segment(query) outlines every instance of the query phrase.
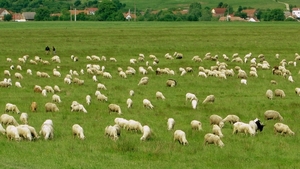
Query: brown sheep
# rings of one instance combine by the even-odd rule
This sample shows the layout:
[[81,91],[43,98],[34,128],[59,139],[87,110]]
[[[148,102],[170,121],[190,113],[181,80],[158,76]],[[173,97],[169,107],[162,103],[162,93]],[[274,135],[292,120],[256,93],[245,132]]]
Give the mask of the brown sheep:
[[31,110],[32,112],[36,112],[37,110],[37,103],[36,102],[32,102],[31,105]]

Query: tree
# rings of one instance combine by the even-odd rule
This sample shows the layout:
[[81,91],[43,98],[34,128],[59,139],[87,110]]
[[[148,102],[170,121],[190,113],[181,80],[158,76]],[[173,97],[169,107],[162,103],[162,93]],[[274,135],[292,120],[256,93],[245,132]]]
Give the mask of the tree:
[[284,21],[285,19],[284,11],[281,9],[275,9],[271,10],[270,14],[273,21]]
[[211,9],[207,7],[208,8],[203,9],[201,13],[202,13],[202,15],[200,19],[202,21],[211,21],[212,17]]
[[80,5],[81,5],[81,1],[80,0],[76,0],[74,3],[74,6],[77,7]]
[[48,8],[44,7],[40,8],[36,11],[36,14],[34,18],[35,21],[46,21],[50,20],[50,12]]
[[217,7],[218,8],[222,8],[223,6],[223,2],[220,2]]
[[188,17],[187,17],[189,21],[198,21],[201,16],[202,16],[201,9],[201,4],[199,3],[195,3],[197,2],[193,3],[189,6],[189,10]]
[[11,14],[7,14],[5,15],[4,16],[4,21],[11,21],[12,19],[12,15]]
[[108,0],[104,0],[98,4],[98,9],[96,12],[97,17],[99,21],[112,21],[121,20],[125,20],[121,11],[126,5],[119,2],[119,0],[111,0],[113,1]]

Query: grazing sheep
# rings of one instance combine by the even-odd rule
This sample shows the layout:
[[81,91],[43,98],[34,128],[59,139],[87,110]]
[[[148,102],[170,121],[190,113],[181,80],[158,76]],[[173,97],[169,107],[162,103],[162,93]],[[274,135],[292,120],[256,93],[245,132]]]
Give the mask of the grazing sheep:
[[275,93],[274,91],[275,94],[274,95],[278,97],[284,98],[285,96],[285,94],[283,90],[279,89],[275,89]]
[[54,92],[61,92],[61,90],[60,90],[59,86],[56,85],[54,87],[53,86]]
[[208,134],[205,134],[204,138],[204,142],[205,146],[207,144],[214,144],[222,148],[223,146],[224,148],[224,144],[221,140],[219,136],[211,133],[206,133]]
[[97,89],[100,89],[107,90],[107,89],[104,84],[100,83],[97,84]]
[[108,72],[103,72],[103,77],[110,79],[112,79],[112,75]]
[[212,133],[219,136],[221,139],[223,136],[221,129],[218,125],[214,124],[212,129]]
[[23,79],[23,77],[20,73],[16,72],[15,74],[15,78],[19,79]]
[[26,139],[30,141],[32,140],[32,135],[30,130],[27,126],[21,125],[20,125],[16,127],[18,131],[20,137]]
[[45,140],[52,139],[53,139],[54,135],[53,123],[52,120],[49,119],[47,120],[42,124],[41,129],[39,133],[39,134],[43,136]]
[[139,139],[142,141],[144,141],[150,138],[151,134],[151,130],[149,126],[148,125],[144,125],[142,128],[142,132],[143,134],[141,138]]
[[142,132],[143,127],[142,126],[140,122],[135,120],[130,119],[129,121],[128,119],[128,122],[125,128],[129,131],[129,130],[137,132]]
[[169,87],[173,87],[177,85],[177,84],[176,80],[172,79],[169,79],[166,81],[166,85]]
[[171,130],[174,129],[175,121],[173,118],[168,118],[167,123],[167,130]]
[[45,89],[43,89],[41,93],[42,93],[42,95],[46,97],[47,95],[47,90]]
[[267,110],[264,114],[265,119],[268,120],[272,119],[276,120],[283,121],[283,118],[278,111],[272,110]]
[[47,92],[52,93],[54,93],[54,89],[50,86],[46,85],[48,86],[44,86],[46,87],[44,88]]
[[128,126],[128,120],[125,120],[127,119],[117,117],[117,118],[114,119],[115,124],[116,124],[123,128],[123,129],[127,128],[125,127]]
[[61,100],[59,95],[55,94],[52,96],[52,101],[54,102],[61,103]]
[[114,126],[110,126],[112,125],[108,126],[105,128],[105,135],[109,137],[113,140],[116,141],[118,139],[117,128]]
[[36,131],[34,127],[30,126],[25,124],[26,125],[20,125],[18,126],[26,127],[30,130],[32,138],[32,139],[36,139],[40,137],[39,136]]
[[156,94],[156,98],[159,99],[165,100],[165,96],[161,93],[163,92],[157,91]]
[[46,112],[58,112],[59,110],[56,104],[48,102],[48,103],[45,104],[45,108]]
[[196,120],[192,120],[191,122],[191,126],[192,130],[202,130],[202,123],[200,121]]
[[118,112],[119,115],[122,114],[120,106],[116,104],[110,104],[108,105],[109,113],[112,112]]
[[145,99],[143,99],[143,105],[146,109],[147,108],[153,109],[154,107],[150,101],[151,100]]
[[97,100],[100,101],[107,101],[108,100],[107,96],[103,95],[105,94],[100,94],[98,95],[97,96]]
[[147,77],[142,77],[139,82],[138,85],[138,86],[141,85],[147,85],[149,80],[149,78]]
[[133,103],[132,99],[128,98],[126,102],[127,106],[127,108],[131,108],[133,104]]
[[195,94],[191,93],[186,93],[186,101],[190,100],[189,101],[195,100],[199,100],[198,99]]
[[132,90],[130,90],[129,93],[130,96],[134,96],[134,91]]
[[37,103],[36,102],[32,102],[30,107],[32,112],[36,112],[37,110]]
[[247,79],[241,79],[241,84],[247,85]]
[[15,86],[19,88],[23,88],[22,87],[20,82],[15,82]]
[[24,112],[22,113],[21,113],[20,117],[20,121],[24,124],[28,124],[28,114]]
[[294,81],[292,76],[289,76],[288,79],[288,81],[293,83]]
[[198,108],[197,107],[198,101],[197,99],[193,99],[191,102],[193,110],[194,109]]
[[208,95],[204,100],[202,103],[202,104],[209,103],[214,103],[215,99],[215,96],[213,95]]
[[210,125],[216,124],[217,125],[222,128],[224,125],[224,123],[222,117],[221,117],[218,115],[214,114],[210,116]]
[[261,122],[257,117],[256,119],[249,121],[249,124],[252,128],[252,130],[253,128],[256,133],[259,129],[260,133],[263,129],[265,125],[261,123]]
[[207,76],[205,72],[199,71],[198,76],[202,77],[207,78]]
[[273,91],[269,89],[266,91],[266,97],[271,100],[273,99]]
[[228,115],[222,120],[225,124],[225,122],[230,122],[228,123],[233,124],[240,121],[240,118],[236,115]]
[[11,125],[18,126],[19,125],[13,116],[6,114],[2,114],[0,117],[0,123],[3,125]]
[[21,139],[19,135],[18,131],[16,127],[12,125],[8,125],[6,128],[6,133],[8,140],[13,140],[13,139],[17,141],[20,141]]
[[177,141],[178,140],[180,144],[186,145],[187,143],[188,145],[188,141],[187,141],[185,132],[181,130],[176,130],[174,133],[174,141]]
[[76,111],[74,112],[79,112],[88,113],[84,106],[76,101],[73,101],[70,107],[71,107],[71,112]]
[[86,102],[89,106],[91,102],[91,97],[92,96],[88,95],[86,97]]
[[20,112],[18,108],[15,104],[7,103],[5,107],[5,111],[8,112],[16,112],[18,115]]
[[7,76],[11,76],[10,72],[8,71],[10,70],[4,70],[4,75]]
[[288,125],[281,123],[275,123],[274,126],[274,132],[275,134],[280,133],[281,135],[285,134],[294,135],[296,134],[290,129]]
[[82,140],[85,139],[84,132],[83,128],[78,124],[74,124],[72,127],[72,131],[74,138],[76,136]]
[[43,92],[42,91],[42,87],[38,85],[35,85],[34,88],[34,92],[39,93]]
[[241,122],[237,122],[233,124],[234,128],[233,129],[233,134],[235,134],[239,132],[240,133],[245,133],[247,136],[248,132],[251,136],[254,136],[256,132],[255,131],[250,125],[250,124],[245,123]]

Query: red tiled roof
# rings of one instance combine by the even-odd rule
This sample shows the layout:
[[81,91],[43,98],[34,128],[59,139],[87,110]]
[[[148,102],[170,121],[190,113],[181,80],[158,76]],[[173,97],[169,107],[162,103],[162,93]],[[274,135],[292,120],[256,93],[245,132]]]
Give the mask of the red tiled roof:
[[[86,10],[76,10],[76,15],[79,15],[77,14],[82,13],[86,14],[89,12]],[[70,15],[75,15],[75,10],[70,10],[68,11],[72,14]]]

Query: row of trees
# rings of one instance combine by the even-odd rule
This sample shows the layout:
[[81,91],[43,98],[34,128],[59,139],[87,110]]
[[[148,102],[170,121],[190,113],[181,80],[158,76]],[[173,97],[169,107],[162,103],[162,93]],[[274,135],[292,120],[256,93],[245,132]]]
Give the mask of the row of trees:
[[[8,0],[0,0],[0,6],[6,7],[10,10],[15,10],[15,12],[26,11],[30,11],[30,9],[36,12],[35,19],[37,21],[58,21],[56,20],[66,21],[71,19],[69,9],[71,8],[75,8],[79,10],[84,9],[88,7],[97,7],[98,9],[94,15],[87,15],[83,13],[76,15],[76,20],[81,21],[124,21],[125,19],[123,15],[124,12],[127,12],[126,5],[122,3],[118,0],[104,0],[100,1],[94,0],[83,3],[82,4],[80,0],[76,0],[72,6],[65,1],[54,1],[32,0],[33,1],[23,0],[24,2],[23,7],[11,5],[15,3],[8,3]],[[139,11],[137,8],[137,16],[136,20],[139,21],[210,21],[217,20],[220,18],[213,17],[211,13],[211,8],[207,7],[202,8],[201,3],[193,3],[189,5],[188,13],[184,14],[180,11],[176,9],[172,9],[156,11],[149,9],[146,10],[142,16],[140,9]],[[267,21],[281,21],[285,20],[284,11],[280,9],[267,9],[265,10],[261,9],[257,9],[256,17],[260,20]],[[232,14],[239,17],[243,18],[247,18],[247,14],[242,12],[243,9],[248,9],[252,7],[245,7],[239,6],[236,12],[232,7],[225,3],[220,2],[216,7],[222,8],[226,8],[226,13]],[[60,16],[51,16],[50,13],[60,13]],[[11,20],[11,17],[7,16],[3,20]]]

